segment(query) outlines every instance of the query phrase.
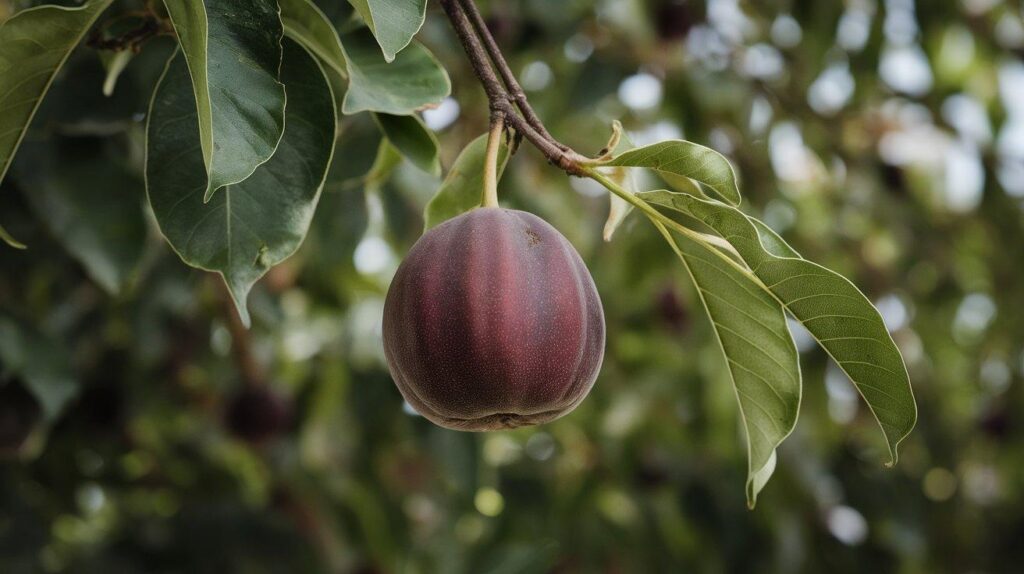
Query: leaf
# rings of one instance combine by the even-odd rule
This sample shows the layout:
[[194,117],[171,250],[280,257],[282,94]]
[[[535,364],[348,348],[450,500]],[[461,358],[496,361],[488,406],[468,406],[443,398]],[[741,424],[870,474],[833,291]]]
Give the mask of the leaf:
[[0,363],[5,370],[19,377],[25,386],[39,402],[45,420],[52,422],[59,416],[69,401],[77,394],[79,387],[74,375],[69,354],[65,348],[31,327],[6,316],[0,315]]
[[670,140],[661,142],[624,152],[603,165],[612,166],[643,167],[678,176],[684,176],[703,183],[732,205],[738,205],[741,200],[735,173],[729,161],[719,153],[711,149],[691,142],[680,140]]
[[278,80],[281,64],[281,41],[283,30],[276,3],[262,0],[164,0],[190,72],[198,114],[198,130],[207,180],[204,201],[209,201],[217,189],[244,180],[272,156],[282,136],[284,125],[285,88]]
[[84,266],[88,274],[108,293],[118,293],[131,277],[142,258],[147,234],[147,226],[142,206],[145,185],[140,177],[117,159],[123,150],[111,150],[101,138],[52,136],[47,140],[37,141],[26,139],[13,170],[28,202],[37,216],[70,254]]
[[337,32],[327,16],[310,0],[279,0],[284,33],[301,44],[335,72],[345,79],[348,75],[345,54]]
[[[610,199],[609,214],[603,229],[603,241],[611,241],[614,233],[633,209],[631,204],[615,194],[609,194]],[[627,168],[619,167],[602,167],[597,169],[625,191],[635,194],[638,190],[632,171]]]
[[704,192],[700,184],[688,177],[664,171],[656,171],[657,175],[667,183],[673,190],[704,198],[708,197]]
[[102,89],[103,95],[109,97],[113,94],[117,81],[122,73],[134,56],[134,52],[130,50],[121,50],[123,51],[111,52],[105,51],[100,53],[100,58],[106,73]]
[[364,186],[368,191],[373,190],[379,190],[381,186],[390,179],[394,171],[402,162],[403,157],[394,146],[389,143],[386,139],[382,139],[379,143],[376,155],[372,166],[363,179]]
[[380,144],[384,139],[379,129],[368,113],[347,118],[340,126],[340,134],[336,142],[335,157],[340,159],[332,162],[328,179],[329,183],[342,185],[346,189],[362,188],[365,181],[377,160]]
[[890,466],[898,460],[898,445],[916,425],[917,409],[904,361],[878,312],[864,295],[846,278],[821,266],[801,258],[776,234],[735,208],[718,202],[697,199],[689,195],[660,191],[639,194],[644,200],[679,210],[698,219],[730,242],[761,282],[809,331],[848,376],[864,398],[883,431],[890,453]]
[[[633,205],[613,193],[609,194],[610,201],[609,214],[603,230],[603,238],[606,242],[611,240],[614,233],[633,209]],[[599,167],[598,170],[627,192],[635,194],[638,190],[633,171],[622,167]],[[606,148],[615,153],[621,153],[636,146],[624,131],[620,122],[616,119],[613,123],[613,133]]]
[[788,328],[782,305],[763,289],[747,270],[715,254],[714,248],[683,235],[674,238],[658,223],[666,239],[683,261],[692,279],[716,333],[716,338],[725,357],[739,405],[748,447],[748,476],[746,489],[748,506],[753,508],[758,494],[770,477],[775,467],[775,449],[792,432],[797,420],[801,398],[801,376],[798,352]]
[[451,84],[447,73],[433,55],[419,43],[413,43],[390,63],[383,61],[368,31],[364,29],[343,36],[342,40],[347,54],[350,83],[343,104],[343,112],[349,115],[364,111],[372,111],[397,115],[409,115],[416,111],[438,105],[451,92]]
[[[77,8],[68,8],[56,6],[41,6],[21,11],[0,24],[0,181],[2,181],[34,115],[57,73],[82,37],[113,0],[92,0]],[[25,248],[1,228],[0,238],[13,247]]]
[[185,59],[173,56],[154,95],[147,130],[147,193],[162,232],[187,265],[222,273],[244,321],[248,323],[245,300],[253,284],[274,265],[293,254],[307,233],[333,150],[335,117],[332,95],[320,66],[301,46],[287,39],[284,43],[283,78],[288,90],[288,116],[284,135],[273,157],[243,182],[228,187],[207,204],[202,201],[202,191],[207,188],[202,168],[202,153],[197,137],[197,120]]
[[385,114],[374,114],[374,119],[390,143],[405,157],[421,169],[433,175],[440,175],[441,171],[438,149],[439,144],[435,135],[423,122],[417,115],[400,116]]
[[387,63],[393,61],[398,53],[409,45],[414,35],[419,31],[425,20],[426,0],[349,0],[349,2],[359,13],[376,39]]
[[[463,149],[455,161],[434,197],[428,203],[424,211],[425,231],[430,229],[481,204],[483,191],[483,172],[488,135],[484,134],[475,139]],[[498,174],[499,180],[507,163],[509,155],[507,146],[502,142],[498,155]]]
[[18,241],[12,236],[0,225],[0,239],[1,239],[10,246],[17,249],[26,249],[26,245]]

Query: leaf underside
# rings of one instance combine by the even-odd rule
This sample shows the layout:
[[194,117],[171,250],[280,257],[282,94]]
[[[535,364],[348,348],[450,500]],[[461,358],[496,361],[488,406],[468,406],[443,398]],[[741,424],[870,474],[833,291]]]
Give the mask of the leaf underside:
[[312,0],[279,0],[285,34],[301,44],[334,72],[343,78],[347,77],[347,60],[336,29],[327,17]]
[[890,455],[890,466],[898,461],[898,445],[910,432],[916,423],[917,411],[905,364],[879,313],[870,302],[849,280],[834,272],[802,258],[768,227],[731,206],[681,193],[654,191],[640,194],[641,198],[652,203],[681,211],[704,223],[729,242],[761,283],[797,320],[801,322],[848,376],[865,400],[884,433]]
[[[652,169],[663,174],[687,177],[700,182],[732,205],[738,205],[741,200],[736,174],[730,162],[718,152],[704,146],[683,140],[669,140],[630,150],[620,154],[604,165],[630,167],[642,167]],[[680,180],[672,178],[674,182]]]
[[801,374],[797,349],[788,328],[782,305],[762,289],[749,272],[717,255],[714,248],[683,235],[672,236],[658,223],[666,239],[683,262],[692,279],[714,329],[717,341],[724,355],[739,405],[746,436],[748,452],[748,474],[746,490],[749,507],[753,508],[758,494],[770,478],[775,466],[775,449],[792,431],[796,424],[801,400]]

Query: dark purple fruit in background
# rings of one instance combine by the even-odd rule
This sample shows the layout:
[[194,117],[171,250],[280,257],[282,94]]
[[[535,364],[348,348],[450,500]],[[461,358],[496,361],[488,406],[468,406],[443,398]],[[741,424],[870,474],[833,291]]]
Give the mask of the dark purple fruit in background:
[[512,428],[548,422],[573,410],[587,395],[597,377],[603,357],[605,338],[604,318],[599,296],[591,276],[575,249],[558,231],[538,217],[525,212],[496,208],[478,208],[442,224],[420,238],[399,268],[386,298],[383,327],[384,347],[391,373],[404,398],[423,416],[442,427],[478,431]]
[[290,401],[264,387],[246,387],[231,398],[227,406],[226,419],[227,427],[233,434],[246,441],[257,444],[265,442],[287,431],[291,423],[292,409]]

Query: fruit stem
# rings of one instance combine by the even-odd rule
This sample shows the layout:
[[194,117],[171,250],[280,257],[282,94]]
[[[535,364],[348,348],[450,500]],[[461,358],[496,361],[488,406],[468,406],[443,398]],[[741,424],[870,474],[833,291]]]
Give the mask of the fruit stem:
[[501,110],[494,110],[491,115],[491,125],[486,148],[483,172],[483,191],[482,206],[487,207],[499,207],[497,191],[498,173],[498,158],[501,142],[501,138],[504,130],[506,113]]

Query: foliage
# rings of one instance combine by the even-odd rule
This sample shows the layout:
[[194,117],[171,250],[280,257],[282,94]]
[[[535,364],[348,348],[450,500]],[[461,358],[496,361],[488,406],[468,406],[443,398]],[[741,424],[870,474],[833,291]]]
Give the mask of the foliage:
[[[1018,97],[1024,30],[1019,10],[999,2],[913,9],[912,3],[782,3],[654,0],[480,3],[547,129],[581,152],[597,151],[571,179],[515,139],[500,153],[502,204],[540,214],[570,238],[591,266],[608,316],[608,357],[592,396],[571,416],[540,428],[477,436],[441,430],[405,410],[384,366],[378,333],[383,294],[399,258],[425,229],[480,204],[489,105],[436,3],[383,0],[264,0],[29,2],[1,3],[0,100],[0,238],[28,250],[0,248],[0,397],[25,389],[44,414],[28,439],[0,430],[19,444],[0,446],[0,565],[4,571],[419,571],[423,572],[953,570],[1011,571],[1017,554],[1016,429],[1024,325],[1010,312],[1024,284],[1005,256],[1022,242]],[[253,432],[241,399],[264,387],[273,389],[273,432]],[[224,285],[187,266],[220,272]]]

